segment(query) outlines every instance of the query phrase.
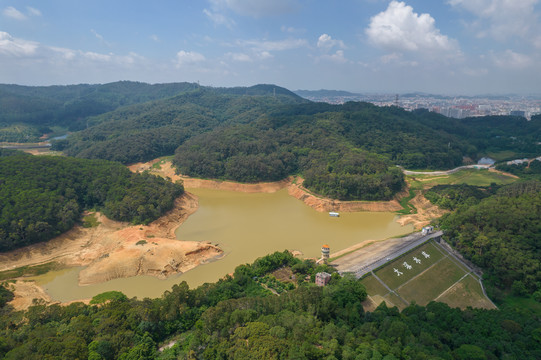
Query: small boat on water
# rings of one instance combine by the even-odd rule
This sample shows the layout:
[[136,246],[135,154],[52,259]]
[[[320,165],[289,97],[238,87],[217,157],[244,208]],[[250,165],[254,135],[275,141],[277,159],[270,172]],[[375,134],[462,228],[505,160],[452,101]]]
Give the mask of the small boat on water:
[[329,216],[334,217],[338,217],[340,216],[338,212],[331,212],[333,211],[329,212]]

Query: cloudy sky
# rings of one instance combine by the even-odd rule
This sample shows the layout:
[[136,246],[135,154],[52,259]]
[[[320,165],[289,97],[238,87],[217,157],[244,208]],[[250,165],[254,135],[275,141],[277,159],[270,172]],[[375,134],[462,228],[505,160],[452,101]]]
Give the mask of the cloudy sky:
[[502,93],[541,94],[541,0],[183,0],[128,1],[122,0],[49,0],[45,1],[0,0],[0,82],[33,85],[103,83],[121,80],[132,80],[152,83],[189,81],[214,86],[246,86],[262,83],[272,83],[291,89],[337,89],[358,92],[397,92],[420,91],[445,94],[471,94]]

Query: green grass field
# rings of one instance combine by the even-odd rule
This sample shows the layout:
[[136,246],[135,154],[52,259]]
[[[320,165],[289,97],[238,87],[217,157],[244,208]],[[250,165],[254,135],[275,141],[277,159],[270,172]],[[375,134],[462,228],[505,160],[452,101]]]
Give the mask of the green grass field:
[[[468,306],[483,308],[494,308],[493,304],[484,296],[478,278],[469,273],[467,269],[438,246],[430,242],[398,258],[373,273],[377,276],[368,275],[361,280],[371,298],[385,300],[388,306],[396,306],[401,310],[409,303],[415,302],[420,305],[425,305],[434,300],[444,302],[453,307],[467,308]],[[411,270],[406,267],[405,263],[411,266]],[[394,269],[402,273],[398,276]],[[431,257],[424,257],[423,252]],[[417,258],[420,262],[416,262],[413,258]]]
[[367,293],[377,295],[375,294],[380,295],[382,296],[388,292],[387,288],[378,280],[373,276],[372,275],[368,275],[361,280],[362,284],[366,287]]
[[[428,243],[413,251],[398,258],[379,270],[375,271],[375,274],[392,289],[395,289],[417,276],[445,256],[431,243]],[[399,276],[395,273],[394,268],[403,273]],[[422,262],[418,265],[413,259],[415,257]],[[413,268],[408,270],[404,265],[405,262]],[[423,251],[431,257],[425,258],[422,254]]]
[[493,304],[484,296],[478,279],[470,274],[450,288],[445,293],[441,294],[437,300],[446,303],[453,308],[458,307],[463,309],[469,306],[480,308],[494,308]]
[[449,175],[409,175],[406,177],[412,189],[430,188],[436,185],[461,184],[465,184],[477,186],[488,186],[494,183],[501,185],[509,184],[515,181],[517,179],[483,169],[464,169]]
[[386,302],[390,307],[391,305],[388,303],[390,303],[394,306],[395,306],[400,310],[402,310],[407,307],[407,305],[399,296],[394,293],[388,293],[388,294],[384,296],[384,298]]
[[447,257],[442,259],[424,272],[396,290],[400,296],[409,302],[415,301],[419,305],[425,305],[436,298],[445,291],[452,286],[466,274],[464,270],[456,265],[453,261]]

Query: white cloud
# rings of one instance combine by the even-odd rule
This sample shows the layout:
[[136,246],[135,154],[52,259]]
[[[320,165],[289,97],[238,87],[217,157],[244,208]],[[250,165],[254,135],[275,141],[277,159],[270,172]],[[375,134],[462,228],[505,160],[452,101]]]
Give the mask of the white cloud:
[[104,40],[103,36],[98,33],[93,29],[89,30],[93,33],[96,38],[102,41]]
[[242,53],[228,53],[225,55],[235,61],[240,62],[251,62],[254,60],[248,54]]
[[404,59],[403,55],[399,53],[391,53],[389,54],[383,55],[380,59],[381,63],[384,64],[392,64],[402,66],[410,67],[414,67],[419,66],[419,62],[410,60]]
[[28,14],[25,14],[14,7],[12,6],[8,6],[2,12],[4,16],[17,20],[26,20],[29,18],[27,17],[42,16],[41,11],[35,8],[28,6],[26,8],[26,13]]
[[230,29],[235,25],[236,25],[235,21],[218,12],[214,12],[204,8],[203,13],[216,25],[223,25]]
[[8,7],[3,10],[4,17],[5,16],[13,19],[20,20],[26,20],[27,18],[28,17],[15,8],[11,6]]
[[40,16],[42,15],[41,11],[35,8],[28,6],[26,8],[29,15],[32,16]]
[[64,48],[54,47],[50,47],[51,51],[56,53],[60,55],[62,59],[67,60],[73,60],[77,56],[77,52],[73,50]]
[[23,57],[30,56],[35,54],[39,44],[34,42],[13,38],[9,33],[0,31],[0,55],[5,55],[15,57]]
[[301,34],[306,32],[306,29],[291,27],[291,26],[289,27],[284,25],[282,26],[281,27],[281,31],[284,32],[294,34]]
[[466,67],[462,69],[462,72],[469,77],[481,77],[485,76],[489,73],[488,69],[484,68],[474,68]]
[[336,46],[343,49],[345,46],[342,40],[331,39],[333,38],[330,35],[326,34],[322,34],[318,39],[317,46],[318,48],[326,50],[330,50],[332,48]]
[[385,64],[399,61],[402,57],[401,54],[395,53],[391,53],[389,54],[383,55],[381,58],[381,62]]
[[297,0],[256,0],[258,1],[250,0],[210,0],[214,8],[228,8],[241,15],[254,17],[257,18],[271,15],[279,15],[293,12],[298,9],[299,6]]
[[534,63],[532,58],[529,56],[524,54],[518,53],[508,49],[504,53],[496,54],[492,53],[492,59],[495,65],[501,68],[508,69],[522,69],[530,67]]
[[132,52],[127,55],[117,55],[113,53],[106,54],[88,51],[84,51],[43,45],[39,43],[15,38],[6,32],[0,32],[0,57],[3,61],[18,60],[34,61],[37,63],[48,63],[57,66],[64,65],[68,62],[74,64],[79,63],[84,63],[88,64],[89,61],[95,63],[112,63],[125,66],[135,64],[138,62],[143,62],[144,58]]
[[244,62],[244,63],[268,60],[274,57],[273,53],[278,52],[292,50],[308,46],[308,42],[304,39],[292,38],[280,40],[238,40],[234,43],[224,45],[232,48],[234,47],[238,49],[238,51],[232,51],[225,54],[225,57],[236,62]]
[[349,62],[349,60],[345,58],[343,50],[338,50],[333,54],[325,54],[318,58],[320,59],[330,61],[335,63],[342,64]]
[[84,58],[89,59],[94,61],[107,62],[111,61],[112,57],[112,55],[110,54],[102,54],[94,52],[82,52],[81,54]]
[[448,2],[451,6],[468,11],[478,17],[478,21],[474,22],[474,27],[478,27],[477,34],[478,37],[483,37],[490,36],[498,40],[505,40],[511,36],[527,37],[529,34],[538,33],[539,26],[538,19],[538,14],[535,13],[535,7],[539,2],[539,0],[449,0]]
[[304,39],[298,39],[291,38],[282,40],[274,41],[269,41],[265,40],[261,41],[257,40],[246,40],[238,41],[238,44],[242,46],[247,46],[256,49],[269,52],[272,51],[283,51],[288,50],[295,49],[307,46],[308,42]]
[[446,36],[441,34],[439,30],[435,26],[435,20],[430,14],[418,14],[414,12],[412,7],[407,5],[403,2],[392,1],[386,10],[372,17],[369,26],[365,31],[370,41],[375,45],[394,52],[397,51],[420,52],[428,53],[433,52],[446,52],[457,51],[458,47],[455,40],[450,39]]
[[157,35],[153,34],[148,37],[155,42],[159,42],[161,41],[159,37]]
[[533,44],[536,48],[541,49],[541,36],[535,36],[532,41],[533,41]]
[[176,58],[176,66],[179,67],[186,65],[191,65],[199,63],[205,61],[205,59],[204,55],[200,54],[200,53],[181,50],[177,53]]
[[90,29],[91,33],[102,43],[109,47],[111,47],[111,43],[110,43],[104,39],[104,38],[101,34],[97,33],[94,29]]

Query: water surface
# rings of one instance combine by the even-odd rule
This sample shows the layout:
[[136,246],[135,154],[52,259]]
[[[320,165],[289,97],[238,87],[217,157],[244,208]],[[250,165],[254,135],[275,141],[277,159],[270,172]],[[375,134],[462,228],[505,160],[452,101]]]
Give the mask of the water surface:
[[177,283],[185,280],[192,288],[207,282],[214,282],[235,269],[239,264],[250,263],[257,258],[276,251],[291,250],[301,251],[304,257],[319,258],[321,246],[326,243],[331,247],[331,253],[368,239],[382,239],[401,235],[413,231],[412,226],[400,226],[395,220],[396,215],[388,212],[371,212],[341,213],[339,218],[331,217],[326,213],[317,212],[300,201],[288,195],[285,189],[272,194],[259,193],[251,194],[217,190],[201,189],[187,189],[191,192],[199,196],[199,209],[175,232],[179,241],[209,241],[220,246],[224,251],[223,258],[200,266],[183,274],[175,275],[165,280],[160,280],[150,276],[142,276],[113,280],[105,283],[81,287],[77,285],[77,278],[80,268],[49,273],[36,279],[55,300],[66,301],[90,297],[105,291],[116,290],[124,292],[128,297],[157,297]]

